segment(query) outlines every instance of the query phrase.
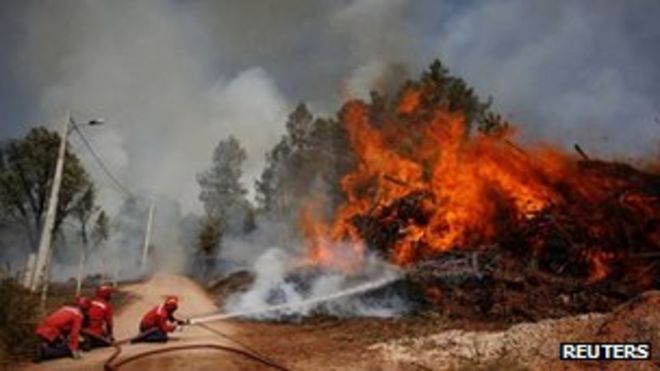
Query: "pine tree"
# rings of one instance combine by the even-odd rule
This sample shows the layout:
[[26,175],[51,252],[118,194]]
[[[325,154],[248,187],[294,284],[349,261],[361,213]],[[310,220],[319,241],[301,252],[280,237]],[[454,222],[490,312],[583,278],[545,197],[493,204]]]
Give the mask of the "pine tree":
[[251,206],[246,197],[247,192],[241,181],[243,163],[246,159],[246,152],[235,137],[231,136],[219,142],[214,151],[211,166],[205,171],[198,175],[198,180],[201,190],[199,197],[204,206],[207,217],[211,220],[216,220],[224,226],[223,231],[231,233],[240,233],[244,230],[245,220],[248,216]]

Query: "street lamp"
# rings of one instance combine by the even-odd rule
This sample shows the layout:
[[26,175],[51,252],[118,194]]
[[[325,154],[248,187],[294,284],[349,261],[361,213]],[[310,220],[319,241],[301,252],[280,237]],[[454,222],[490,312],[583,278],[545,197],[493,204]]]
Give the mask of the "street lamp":
[[[63,171],[67,140],[70,130],[69,124],[77,131],[79,125],[74,121],[69,112],[67,112],[67,117],[62,128],[58,157],[47,209],[34,268],[31,273],[29,289],[34,292],[43,284],[45,285],[47,281],[47,266],[49,265],[51,249],[52,235],[59,196]],[[103,119],[95,119],[84,123],[84,125],[95,126],[105,123]]]

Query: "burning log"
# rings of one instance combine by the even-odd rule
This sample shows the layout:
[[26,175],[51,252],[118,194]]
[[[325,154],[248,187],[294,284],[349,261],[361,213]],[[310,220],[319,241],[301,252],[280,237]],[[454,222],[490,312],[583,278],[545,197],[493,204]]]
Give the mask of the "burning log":
[[[514,321],[555,317],[582,312],[606,310],[632,297],[645,288],[657,287],[660,268],[655,264],[634,263],[635,256],[658,257],[660,253],[658,242],[649,238],[651,229],[658,225],[659,200],[655,185],[659,177],[624,166],[591,160],[580,163],[582,175],[579,180],[590,187],[597,186],[587,199],[577,194],[570,195],[574,202],[553,204],[530,218],[507,225],[509,233],[501,236],[498,243],[481,245],[475,249],[450,250],[446,252],[429,253],[424,241],[417,241],[415,263],[408,266],[409,278],[426,292],[427,299],[457,316],[493,317]],[[409,193],[367,215],[358,216],[352,221],[368,245],[386,256],[407,236],[406,229],[424,227],[429,223],[428,210],[423,206],[432,196],[427,192],[418,191]],[[601,187],[601,177],[617,180]],[[642,241],[645,248],[643,253],[634,250]]]
[[383,175],[383,177],[384,179],[389,181],[395,184],[402,186],[402,187],[411,188],[411,186],[407,183],[403,181],[391,176],[387,174]]
[[445,307],[454,305],[458,314],[477,307],[480,315],[531,317],[554,316],[590,310],[604,310],[640,291],[660,286],[660,267],[632,258],[635,254],[660,253],[660,174],[649,173],[621,163],[600,161],[589,157],[577,143],[574,148],[581,157],[580,161],[559,148],[526,148],[514,143],[511,130],[503,129],[492,135],[470,135],[469,126],[462,115],[424,97],[426,91],[422,86],[418,103],[406,108],[405,123],[397,115],[374,124],[367,105],[354,101],[346,104],[339,115],[359,165],[341,179],[346,198],[329,225],[313,229],[312,241],[332,241],[316,246],[315,257],[332,257],[333,242],[348,242],[359,256],[367,250],[375,251],[388,260],[410,270],[410,279],[420,283],[431,300]]

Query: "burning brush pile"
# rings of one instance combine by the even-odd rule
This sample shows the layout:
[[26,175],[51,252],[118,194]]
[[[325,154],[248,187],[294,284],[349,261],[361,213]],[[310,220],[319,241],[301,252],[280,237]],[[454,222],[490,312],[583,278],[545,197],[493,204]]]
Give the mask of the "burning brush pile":
[[[621,163],[592,160],[578,146],[575,154],[547,145],[523,146],[516,144],[514,128],[494,115],[481,116],[478,130],[471,130],[476,120],[452,100],[451,90],[440,95],[446,81],[423,79],[418,82],[408,82],[388,109],[375,112],[373,105],[358,101],[348,101],[338,115],[356,159],[356,166],[342,178],[341,186],[346,198],[330,218],[316,217],[312,211],[317,204],[312,203],[301,211],[301,226],[309,245],[309,258],[314,264],[352,271],[359,270],[362,258],[371,250],[407,271],[409,280],[421,287],[425,301],[457,315],[517,320],[532,320],[590,311],[605,311],[646,289],[660,287],[660,175]],[[347,259],[346,245],[353,251]]]

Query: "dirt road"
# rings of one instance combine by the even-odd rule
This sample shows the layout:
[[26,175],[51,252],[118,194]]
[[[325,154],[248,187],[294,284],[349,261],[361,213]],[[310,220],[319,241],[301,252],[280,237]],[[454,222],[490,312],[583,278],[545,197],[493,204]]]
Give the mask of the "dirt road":
[[[660,292],[650,292],[609,314],[591,314],[495,328],[491,323],[454,323],[441,314],[434,313],[396,318],[355,318],[340,320],[333,318],[317,318],[298,323],[280,323],[233,320],[209,323],[213,331],[220,331],[294,370],[373,370],[396,371],[443,370],[467,363],[499,365],[497,369],[517,369],[523,365],[535,370],[567,368],[556,359],[557,346],[560,341],[584,341],[617,342],[643,339],[657,346],[660,322],[657,309],[660,304]],[[188,278],[172,275],[157,275],[147,282],[122,287],[132,298],[116,316],[116,335],[118,339],[135,336],[138,322],[144,312],[161,302],[167,294],[179,295],[181,302],[178,315],[182,317],[194,317],[218,312],[214,302],[197,284]],[[214,350],[186,350],[147,357],[124,365],[120,371],[141,370],[271,370],[264,365],[231,353]],[[190,326],[183,331],[174,333],[173,340],[166,344],[149,344],[125,345],[119,360],[146,351],[195,344],[215,344],[236,347],[240,346],[202,327]],[[37,365],[25,364],[19,370],[102,370],[104,362],[112,355],[114,349],[103,349],[84,354],[83,360],[62,359]],[[656,369],[660,364],[657,359],[653,362],[635,363],[641,369]],[[604,369],[621,369],[622,364],[599,365]],[[580,369],[589,365],[571,364],[571,369]],[[500,361],[515,361],[501,365]]]
[[[217,306],[196,283],[185,277],[173,275],[156,275],[147,282],[129,285],[121,288],[134,298],[115,316],[115,335],[118,340],[135,336],[140,317],[152,307],[159,304],[166,295],[177,295],[180,299],[180,307],[176,314],[180,317],[187,318],[217,312]],[[120,369],[124,371],[137,370],[143,371],[152,370],[216,370],[220,369],[237,370],[258,370],[267,368],[255,362],[230,353],[208,349],[179,351],[147,357],[127,364]],[[237,345],[201,327],[189,326],[182,331],[173,333],[171,341],[166,344],[130,344],[124,345],[119,359],[150,350],[183,345],[202,344],[216,344],[236,347]],[[36,364],[26,364],[19,368],[26,371],[53,370],[102,370],[104,362],[113,354],[113,348],[95,350],[84,354],[82,360],[63,359]],[[215,330],[230,335],[237,333],[237,328],[229,323],[220,322],[209,325]]]

